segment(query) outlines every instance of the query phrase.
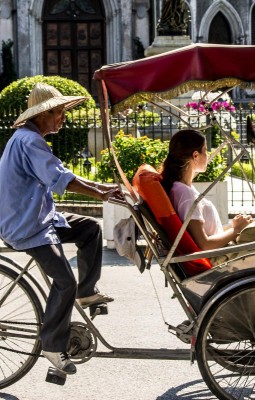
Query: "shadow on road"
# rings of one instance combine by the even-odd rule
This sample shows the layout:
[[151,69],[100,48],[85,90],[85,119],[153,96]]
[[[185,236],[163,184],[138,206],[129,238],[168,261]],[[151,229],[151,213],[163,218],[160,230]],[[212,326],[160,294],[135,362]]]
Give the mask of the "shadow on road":
[[157,397],[156,400],[171,400],[175,399],[182,400],[209,400],[216,399],[214,395],[211,392],[205,385],[204,381],[201,379],[193,381],[186,383],[177,387],[172,388],[163,394]]
[[[102,265],[105,266],[129,266],[134,264],[125,257],[119,256],[116,250],[114,249],[109,249],[105,246],[103,249],[103,256]],[[68,260],[70,264],[73,268],[77,267],[77,260],[76,256],[75,256]]]
[[0,399],[7,400],[18,400],[20,399],[15,396],[5,393],[0,393]]
[[108,265],[112,265],[112,266],[116,265],[121,266],[129,265],[133,265],[133,263],[129,261],[126,257],[120,256],[119,255],[115,249],[109,249],[106,247],[104,247],[103,250],[103,266]]

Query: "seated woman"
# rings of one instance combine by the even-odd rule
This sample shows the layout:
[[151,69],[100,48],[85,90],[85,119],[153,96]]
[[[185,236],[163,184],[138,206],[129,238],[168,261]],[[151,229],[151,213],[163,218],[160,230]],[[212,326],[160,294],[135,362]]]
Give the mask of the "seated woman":
[[[192,184],[194,179],[198,173],[205,172],[208,160],[206,140],[204,135],[198,130],[179,130],[172,138],[169,145],[169,153],[162,166],[161,172],[163,179],[162,184],[166,192],[169,196],[176,211],[183,222],[199,193]],[[235,241],[240,231],[252,221],[251,215],[238,215],[233,218],[231,225],[228,229],[224,230],[217,211],[214,205],[208,200],[203,198],[198,204],[193,213],[190,221],[187,227],[188,231],[201,250],[211,250],[226,246],[230,241]]]

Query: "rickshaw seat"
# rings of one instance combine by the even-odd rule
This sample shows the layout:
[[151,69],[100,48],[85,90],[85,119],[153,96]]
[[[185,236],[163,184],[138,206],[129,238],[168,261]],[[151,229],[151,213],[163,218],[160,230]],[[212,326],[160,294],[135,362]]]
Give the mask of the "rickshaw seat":
[[[161,184],[162,176],[155,169],[155,168],[147,164],[142,164],[139,168],[134,177],[132,183],[134,188],[142,199],[146,202],[157,222],[165,233],[171,245],[173,243],[182,225],[181,221],[174,209],[170,200]],[[212,268],[212,266],[208,258],[182,262],[182,267],[186,276],[190,277],[198,274]],[[185,231],[177,247],[176,252],[177,255],[183,255],[201,251],[187,231]]]
[[[135,208],[136,212],[136,217],[138,212],[141,219],[145,218],[152,228],[157,235],[161,245],[157,255],[162,257],[162,251],[166,255],[170,247],[170,243],[167,235],[164,229],[160,225],[155,218],[147,203],[143,201],[137,204]],[[171,263],[171,266],[175,273],[178,277],[180,281],[184,281],[188,277],[182,265],[184,263]],[[142,225],[144,225],[143,223],[142,221]]]

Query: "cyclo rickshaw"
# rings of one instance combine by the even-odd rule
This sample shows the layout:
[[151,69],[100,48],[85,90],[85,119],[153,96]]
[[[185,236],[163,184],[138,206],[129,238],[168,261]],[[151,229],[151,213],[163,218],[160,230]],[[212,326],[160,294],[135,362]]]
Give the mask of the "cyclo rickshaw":
[[[232,46],[196,44],[144,59],[104,66],[95,72],[94,78],[98,86],[98,95],[105,138],[122,181],[126,187],[123,191],[123,200],[116,201],[119,205],[128,208],[138,232],[136,239],[142,238],[146,245],[141,248],[135,243],[141,262],[138,266],[142,270],[156,260],[167,282],[184,311],[187,318],[176,326],[170,324],[168,328],[179,339],[190,346],[188,350],[162,349],[151,349],[117,348],[108,343],[92,322],[94,316],[101,311],[99,306],[92,317],[76,303],[76,309],[82,321],[72,323],[69,352],[73,361],[80,364],[94,357],[174,359],[190,360],[197,363],[202,376],[209,389],[220,399],[252,399],[255,395],[255,241],[208,251],[185,251],[185,241],[188,237],[186,229],[194,209],[201,199],[216,185],[235,163],[239,163],[254,197],[252,185],[247,178],[240,161],[244,154],[254,168],[249,151],[227,131],[222,128],[209,102],[207,106],[208,124],[203,130],[215,124],[219,126],[224,141],[210,157],[216,156],[227,144],[232,150],[234,158],[215,181],[200,195],[191,208],[185,221],[181,224],[174,212],[165,213],[161,206],[162,215],[157,214],[157,203],[150,204],[151,182],[157,197],[161,198],[162,192],[157,172],[147,166],[138,171],[133,187],[124,174],[112,147],[109,123],[109,106],[116,111],[127,108],[140,101],[149,102],[180,118],[185,125],[190,126],[187,114],[169,100],[191,90],[200,90],[206,93],[220,90],[224,93],[236,88],[253,89],[255,85],[255,71],[250,61],[255,55],[255,46]],[[5,253],[11,250],[3,246],[0,251],[0,385],[1,389],[19,380],[33,367],[41,352],[40,329],[43,319],[43,308],[47,295],[41,284],[32,274],[31,266],[35,264],[33,258],[23,267]],[[188,277],[185,268],[186,263],[196,263],[222,255],[221,263]],[[97,352],[98,340],[106,347],[106,352]],[[47,285],[51,284],[46,275],[40,271]]]

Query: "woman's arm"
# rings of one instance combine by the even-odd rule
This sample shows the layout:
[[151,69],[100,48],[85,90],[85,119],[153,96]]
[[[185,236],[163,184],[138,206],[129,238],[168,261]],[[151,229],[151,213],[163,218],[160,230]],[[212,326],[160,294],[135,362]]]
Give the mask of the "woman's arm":
[[236,240],[237,236],[243,228],[247,226],[252,221],[252,217],[249,215],[245,216],[240,214],[233,218],[232,222],[232,226],[227,229],[222,233],[209,236],[205,233],[204,229],[203,222],[198,220],[191,220],[188,225],[187,229],[190,234],[195,242],[201,250],[210,250],[226,246],[231,240]]

